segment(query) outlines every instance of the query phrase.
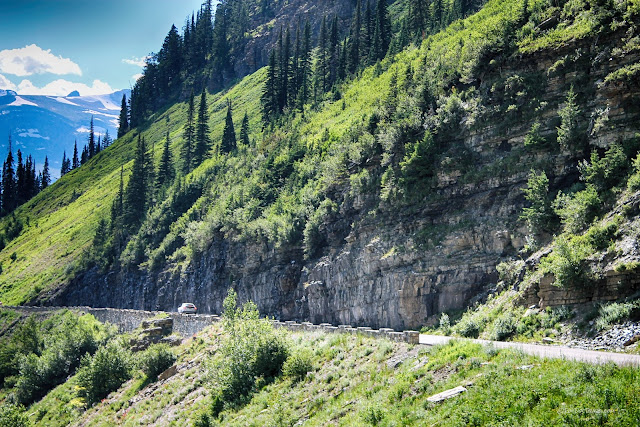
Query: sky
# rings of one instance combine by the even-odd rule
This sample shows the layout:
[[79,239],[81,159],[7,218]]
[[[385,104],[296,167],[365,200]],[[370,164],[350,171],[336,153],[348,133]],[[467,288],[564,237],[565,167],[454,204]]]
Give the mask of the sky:
[[81,95],[93,95],[109,93],[122,89],[131,88],[142,71],[144,59],[148,54],[159,50],[166,35],[174,23],[181,33],[186,17],[201,7],[202,0],[0,0],[0,89],[9,89],[24,95],[52,95],[65,96],[76,89]]

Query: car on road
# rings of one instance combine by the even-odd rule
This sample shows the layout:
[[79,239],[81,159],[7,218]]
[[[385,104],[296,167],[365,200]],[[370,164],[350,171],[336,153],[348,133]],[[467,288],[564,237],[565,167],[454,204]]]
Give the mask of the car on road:
[[192,303],[182,303],[180,307],[178,308],[178,312],[184,314],[195,314],[197,311],[197,307]]

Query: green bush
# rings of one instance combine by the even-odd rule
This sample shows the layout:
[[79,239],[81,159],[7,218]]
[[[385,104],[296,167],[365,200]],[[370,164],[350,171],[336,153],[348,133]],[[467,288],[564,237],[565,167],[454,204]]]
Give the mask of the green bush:
[[484,328],[485,322],[483,318],[478,315],[467,312],[454,327],[454,331],[460,335],[464,337],[473,338],[477,338]]
[[555,214],[552,205],[552,201],[549,195],[549,181],[544,171],[538,173],[532,170],[529,175],[527,186],[523,191],[525,195],[525,199],[531,203],[531,206],[524,208],[520,218],[526,221],[530,232],[534,234],[538,234],[552,229],[555,218]]
[[600,306],[595,323],[597,330],[603,330],[607,329],[612,325],[620,322],[628,318],[632,311],[636,308],[640,306],[638,303],[626,302],[628,303],[616,303],[604,304]]
[[568,92],[564,107],[558,111],[558,113],[561,119],[561,125],[557,129],[558,134],[557,139],[560,146],[564,149],[569,150],[576,147],[580,141],[580,137],[578,131],[578,118],[580,111],[576,103],[576,95],[572,86]]
[[242,404],[254,390],[273,381],[282,372],[283,366],[289,354],[289,345],[283,331],[274,329],[272,324],[266,319],[260,319],[256,305],[250,301],[244,304],[241,308],[237,306],[237,296],[234,290],[230,289],[223,303],[223,323],[226,335],[222,342],[220,351],[222,358],[213,365],[212,375],[219,397],[216,403],[219,411],[221,405],[233,405]]
[[0,404],[0,427],[25,427],[31,424],[25,412],[23,407],[7,404],[7,402]]
[[555,278],[554,285],[563,288],[573,285],[590,283],[587,271],[585,269],[584,260],[593,253],[593,249],[582,236],[571,238],[565,236],[561,236],[556,239],[555,246],[553,252],[544,258],[540,262],[541,272],[553,274]]
[[40,398],[57,385],[65,381],[68,376],[73,374],[78,366],[83,355],[95,352],[99,344],[107,335],[107,330],[90,315],[78,316],[68,311],[64,311],[36,326],[33,319],[26,322],[14,335],[15,343],[14,363],[18,366],[17,377],[13,394],[18,403],[27,405]]
[[290,378],[294,382],[298,382],[304,379],[309,371],[313,370],[312,359],[312,354],[308,351],[298,350],[291,354],[284,364],[282,370],[284,376]]
[[525,135],[524,146],[529,149],[533,149],[542,147],[547,144],[547,140],[540,134],[541,125],[539,121],[535,121],[526,136]]
[[175,354],[170,349],[168,345],[164,344],[156,344],[151,346],[137,356],[136,366],[151,380],[155,380],[159,374],[163,372],[170,367],[175,362],[176,358]]
[[554,202],[554,208],[561,220],[565,230],[570,233],[577,233],[585,229],[590,225],[600,212],[602,206],[602,202],[597,190],[592,184],[588,184],[584,190],[578,191],[571,195],[560,192]]
[[116,390],[126,381],[131,378],[131,371],[132,365],[130,351],[114,341],[112,341],[100,348],[92,357],[87,355],[82,358],[82,365],[77,374],[77,383],[80,388],[79,391],[80,396],[84,398],[88,406],[99,401],[111,392]]
[[508,312],[499,316],[494,323],[493,326],[490,337],[493,340],[501,341],[511,336],[516,332],[517,321],[513,314]]
[[592,151],[589,162],[585,160],[580,163],[578,168],[583,181],[594,186],[599,193],[610,189],[619,182],[626,174],[628,162],[622,147],[620,144],[614,144],[606,151],[604,156],[600,158],[596,151]]

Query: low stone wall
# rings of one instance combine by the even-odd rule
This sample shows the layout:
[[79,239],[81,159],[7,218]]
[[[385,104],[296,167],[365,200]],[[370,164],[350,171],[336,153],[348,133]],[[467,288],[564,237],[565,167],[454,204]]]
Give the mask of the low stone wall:
[[[33,307],[22,306],[18,307],[5,307],[19,312],[25,315],[38,314],[48,314],[59,310],[68,309],[75,312],[92,314],[100,322],[116,325],[121,333],[131,332],[140,326],[143,321],[159,316],[170,317],[173,321],[173,332],[185,337],[191,336],[212,324],[220,321],[220,317],[216,315],[188,315],[155,311],[148,311],[125,309],[79,307]],[[281,321],[273,321],[274,327],[285,328],[291,331],[321,331],[327,333],[349,333],[354,334],[359,333],[367,336],[379,338],[387,338],[393,341],[419,344],[419,331],[409,331],[397,332],[389,328],[374,329],[367,327],[361,327],[355,328],[350,325],[340,325],[336,326],[326,323],[316,325],[309,322],[300,323],[293,321],[279,322]]]

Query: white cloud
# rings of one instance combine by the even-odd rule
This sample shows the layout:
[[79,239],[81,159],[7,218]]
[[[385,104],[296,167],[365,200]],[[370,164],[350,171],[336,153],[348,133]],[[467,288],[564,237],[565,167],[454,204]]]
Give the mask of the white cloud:
[[23,48],[15,49],[8,49],[0,51],[0,72],[20,76],[27,76],[35,74],[42,74],[49,73],[59,75],[65,75],[69,74],[82,75],[80,67],[70,59],[52,54],[50,50],[44,50],[35,44],[31,44]]
[[58,79],[41,88],[36,87],[30,80],[23,80],[18,86],[17,92],[23,95],[37,95],[60,96],[65,96],[74,91],[78,91],[83,96],[109,94],[116,91],[107,83],[95,79],[91,87],[83,83],[78,83],[72,82],[62,79]]
[[18,135],[19,137],[42,138],[40,139],[50,140],[50,137],[44,136],[40,134],[38,129],[17,129]]
[[142,73],[136,73],[138,74],[134,74],[131,78],[135,81],[136,81],[140,78],[144,76],[143,75]]
[[0,89],[17,91],[17,87],[10,81],[4,76],[0,73]]
[[147,61],[150,57],[148,56],[144,56],[146,57],[141,57],[139,58],[133,57],[129,59],[122,59],[122,62],[127,64],[136,66],[140,67],[144,67],[145,66]]

